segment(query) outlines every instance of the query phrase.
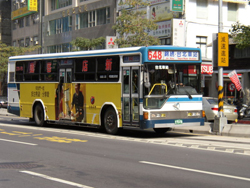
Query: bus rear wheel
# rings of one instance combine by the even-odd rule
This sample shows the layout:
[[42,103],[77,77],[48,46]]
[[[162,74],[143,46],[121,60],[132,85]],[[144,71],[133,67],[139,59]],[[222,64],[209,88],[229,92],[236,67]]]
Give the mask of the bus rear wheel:
[[106,111],[104,117],[104,125],[105,129],[108,134],[116,134],[118,133],[117,120],[117,116],[114,109],[111,107],[109,107]]
[[44,112],[43,108],[41,104],[37,104],[35,107],[34,112],[34,117],[35,123],[39,126],[43,126],[45,125],[44,116]]
[[158,134],[162,134],[166,133],[166,132],[171,130],[171,128],[154,128],[154,131]]

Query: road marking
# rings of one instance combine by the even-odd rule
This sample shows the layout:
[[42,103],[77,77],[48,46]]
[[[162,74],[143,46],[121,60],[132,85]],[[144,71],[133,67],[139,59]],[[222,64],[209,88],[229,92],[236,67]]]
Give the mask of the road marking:
[[53,181],[60,182],[58,183],[63,183],[69,185],[82,188],[94,188],[92,187],[80,184],[65,180],[57,178],[56,178],[42,174],[33,172],[31,171],[19,171],[19,172],[28,174],[39,177]]
[[12,140],[0,139],[0,141],[3,141],[16,143],[28,145],[34,145],[32,146],[37,145],[37,144],[30,143],[17,141]]
[[53,142],[64,143],[80,142],[87,142],[87,140],[73,139],[72,139],[65,137],[60,137],[54,136],[52,137],[34,137],[34,139],[44,140]]
[[250,181],[250,178],[248,178],[236,176],[231,175],[223,174],[212,172],[199,170],[187,168],[176,166],[169,165],[157,163],[145,161],[138,161],[141,163],[148,164],[152,165],[165,167],[170,168],[177,169],[181,170],[194,172],[206,174],[217,176],[225,177],[235,179],[247,181]]

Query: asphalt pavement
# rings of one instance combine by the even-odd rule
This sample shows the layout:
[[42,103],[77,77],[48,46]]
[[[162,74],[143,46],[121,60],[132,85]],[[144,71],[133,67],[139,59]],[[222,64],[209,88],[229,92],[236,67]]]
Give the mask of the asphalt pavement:
[[[239,122],[224,125],[222,132],[213,132],[211,131],[214,124],[213,122],[205,122],[205,125],[203,126],[195,126],[181,127],[177,127],[172,129],[173,132],[182,132],[187,133],[202,134],[215,135],[226,136],[245,137],[249,137],[250,139],[250,118],[246,118],[242,119],[237,121]],[[16,116],[15,115],[8,113],[6,108],[0,108],[0,115],[12,116]]]

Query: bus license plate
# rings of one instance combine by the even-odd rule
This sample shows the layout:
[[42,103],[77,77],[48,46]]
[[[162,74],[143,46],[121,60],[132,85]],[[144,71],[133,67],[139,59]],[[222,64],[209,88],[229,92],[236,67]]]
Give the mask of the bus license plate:
[[175,124],[182,124],[183,122],[183,120],[179,119],[177,120],[175,120]]

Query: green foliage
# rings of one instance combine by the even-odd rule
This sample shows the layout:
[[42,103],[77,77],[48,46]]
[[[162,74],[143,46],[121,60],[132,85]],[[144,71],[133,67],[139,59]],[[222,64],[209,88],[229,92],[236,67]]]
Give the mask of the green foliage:
[[250,47],[250,26],[246,26],[241,24],[238,22],[236,22],[236,23],[232,25],[232,29],[230,31],[234,41],[234,42],[238,43],[236,45],[237,48],[242,49],[249,47]]
[[147,33],[158,28],[158,25],[154,23],[154,21],[147,19],[146,11],[139,10],[139,8],[144,7],[149,5],[149,3],[144,2],[141,0],[128,0],[124,3],[120,3],[119,5],[125,5],[130,8],[126,9],[122,9],[121,11],[121,15],[117,18],[116,23],[112,28],[116,31],[118,35],[116,40],[115,41],[118,45],[120,47],[143,46],[150,45],[155,45],[159,44],[159,39],[149,35]]
[[101,45],[105,42],[105,38],[104,37],[100,37],[95,39],[89,39],[81,37],[77,37],[76,39],[71,42],[71,43],[73,47],[77,47],[81,49],[81,50],[86,49],[84,50],[89,50]]
[[8,46],[0,41],[0,74],[4,72],[7,72],[8,63],[8,59],[10,56],[23,55],[27,52],[31,52],[41,47],[39,46],[23,47]]

